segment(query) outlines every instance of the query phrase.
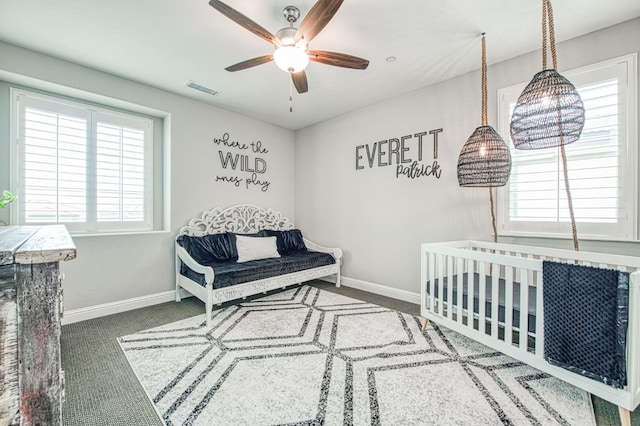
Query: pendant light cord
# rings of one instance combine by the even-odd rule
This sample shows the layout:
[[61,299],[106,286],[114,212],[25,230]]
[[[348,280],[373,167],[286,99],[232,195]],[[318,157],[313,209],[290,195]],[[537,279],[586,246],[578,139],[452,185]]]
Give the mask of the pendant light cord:
[[487,103],[487,75],[486,52],[486,48],[485,33],[482,33],[482,58],[481,79],[482,93],[481,97],[482,101],[482,106],[481,115],[482,113],[481,121],[483,126],[488,126]]
[[[488,126],[487,99],[487,74],[486,51],[486,46],[485,33],[482,33],[482,56],[481,79],[482,95],[481,93],[482,105],[481,116],[482,126]],[[492,222],[493,235],[494,243],[497,243],[497,228],[493,193],[493,189],[490,185],[487,190],[489,190],[490,206]]]
[[[542,25],[543,39],[542,60],[543,70],[547,70],[547,28],[548,30],[549,42],[552,58],[552,67],[557,70],[557,54],[555,42],[555,34],[553,16],[553,12],[550,0],[542,0],[543,4],[543,14]],[[574,249],[575,251],[579,251],[579,244],[577,234],[577,229],[571,193],[567,168],[567,158],[564,143],[562,139],[559,147],[562,161],[564,181],[569,211]],[[560,138],[563,139],[561,132]],[[561,116],[558,121],[561,122]],[[560,114],[560,109],[557,113]]]
[[543,69],[547,69],[547,32],[549,39],[549,46],[551,51],[552,61],[552,68],[557,70],[557,55],[555,39],[555,32],[554,27],[553,12],[550,0],[543,0],[543,20],[542,24],[543,36]]
[[560,144],[560,149],[562,160],[564,175],[564,180],[569,211],[571,223],[572,236],[573,240],[574,250],[579,252],[579,244],[577,234],[577,229],[574,212],[572,198],[570,189],[569,185],[569,181],[567,169],[567,161],[566,152],[564,144]]
[[495,211],[494,202],[493,191],[493,187],[488,186],[490,201],[490,205],[492,221],[493,235],[494,239],[494,243],[497,243],[497,228]]

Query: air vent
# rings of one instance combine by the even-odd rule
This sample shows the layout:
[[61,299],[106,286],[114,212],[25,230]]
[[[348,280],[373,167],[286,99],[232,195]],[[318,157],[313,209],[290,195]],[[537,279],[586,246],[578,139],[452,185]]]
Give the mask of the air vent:
[[214,96],[218,94],[219,92],[217,91],[204,86],[194,81],[190,80],[186,81],[186,86],[210,95]]

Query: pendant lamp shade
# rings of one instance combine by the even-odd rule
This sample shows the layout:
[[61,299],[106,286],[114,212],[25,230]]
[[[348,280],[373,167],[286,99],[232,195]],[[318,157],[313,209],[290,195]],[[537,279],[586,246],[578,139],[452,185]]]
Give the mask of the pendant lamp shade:
[[584,104],[574,85],[554,69],[548,69],[537,73],[526,87],[518,99],[512,115],[510,128],[511,138],[515,148],[526,150],[554,147],[571,143],[579,139],[584,126],[585,118]]
[[511,170],[511,157],[509,148],[494,128],[488,125],[483,125],[476,129],[462,147],[458,160],[457,173],[459,185],[473,187],[495,187],[504,186],[508,181]]
[[476,129],[464,144],[459,155],[457,169],[458,182],[460,186],[477,187],[488,187],[489,191],[490,205],[494,242],[497,242],[498,236],[493,193],[493,187],[504,186],[508,181],[511,170],[511,158],[510,149],[499,134],[488,123],[487,98],[487,76],[486,43],[485,35],[483,32],[482,40],[481,91],[482,95],[481,110],[482,125]]
[[[525,150],[558,147],[562,159],[564,183],[569,211],[574,249],[579,252],[579,245],[567,166],[567,159],[565,145],[574,142],[579,139],[584,126],[585,117],[584,104],[575,87],[564,77],[557,72],[557,54],[555,42],[555,33],[551,0],[542,0],[542,71],[536,74],[520,96],[513,111],[510,128],[510,133],[515,148]],[[547,50],[550,46],[552,61],[551,70],[547,66]]]
[[481,78],[482,106],[481,112],[482,124],[476,129],[464,144],[459,155],[457,170],[458,181],[460,186],[481,187],[495,187],[504,186],[508,181],[511,170],[511,158],[510,149],[494,128],[488,125],[487,100],[487,79],[486,46],[485,34],[482,33],[482,55]]

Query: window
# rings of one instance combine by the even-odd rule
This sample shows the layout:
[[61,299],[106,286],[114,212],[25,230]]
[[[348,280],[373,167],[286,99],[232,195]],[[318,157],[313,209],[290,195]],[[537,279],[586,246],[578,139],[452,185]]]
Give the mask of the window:
[[[585,125],[579,141],[565,145],[571,193],[579,238],[610,240],[637,240],[637,139],[636,56],[632,55],[563,73],[577,87],[585,106]],[[559,148],[532,150],[516,150],[510,142],[513,166],[509,183],[499,191],[499,221],[501,234],[517,236],[570,237],[569,213]],[[506,139],[509,135],[510,117],[518,97],[525,87],[525,83],[498,91],[499,131]]]
[[153,119],[17,89],[11,89],[14,124],[14,133],[17,144],[17,221],[19,225],[65,224],[70,232],[81,233],[132,231],[147,231],[153,229]]

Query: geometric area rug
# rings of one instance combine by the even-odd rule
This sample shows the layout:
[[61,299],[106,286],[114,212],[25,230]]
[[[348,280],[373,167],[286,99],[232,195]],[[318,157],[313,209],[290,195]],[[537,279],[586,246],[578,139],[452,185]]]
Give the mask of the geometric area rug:
[[132,368],[165,425],[539,425],[595,425],[591,402],[587,393],[432,322],[423,334],[420,318],[305,285],[214,311],[212,327],[206,328],[204,314],[120,338],[119,342]]

